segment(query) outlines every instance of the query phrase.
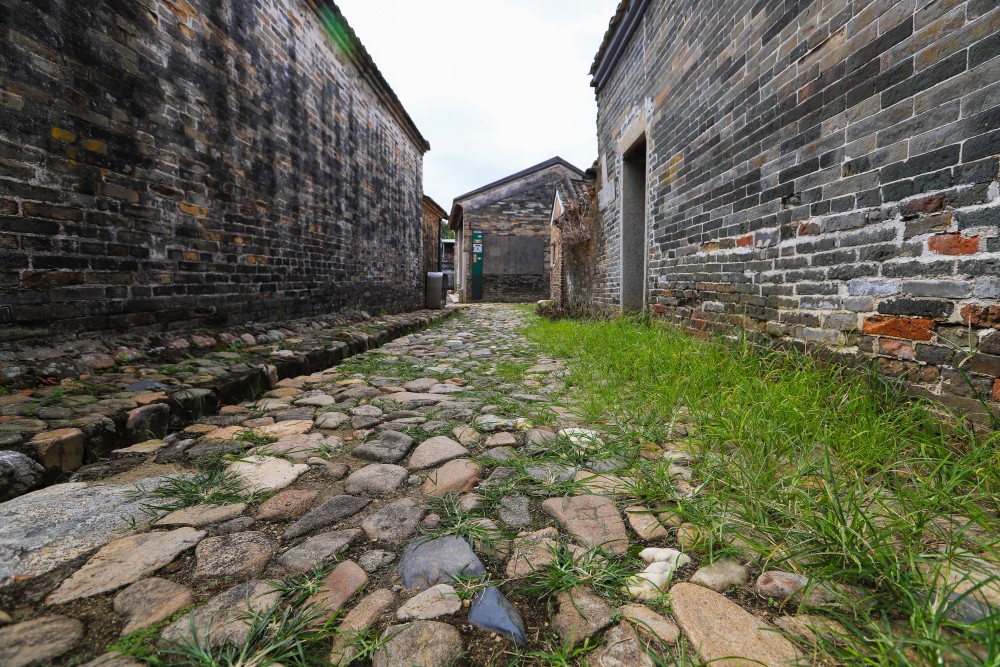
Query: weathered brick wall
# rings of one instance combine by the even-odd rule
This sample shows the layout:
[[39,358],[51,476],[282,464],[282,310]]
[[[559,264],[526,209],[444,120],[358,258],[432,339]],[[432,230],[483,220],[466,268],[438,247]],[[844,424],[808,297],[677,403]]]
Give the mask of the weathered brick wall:
[[423,248],[422,257],[423,276],[427,273],[439,271],[441,215],[425,201],[423,206],[422,223]]
[[426,145],[330,3],[315,11],[303,0],[263,0],[249,4],[206,0],[94,0],[90,2],[10,0],[0,5],[0,314],[0,340],[140,327],[177,328],[326,313],[346,306],[392,312],[422,305],[421,241],[422,157]]
[[610,180],[601,194],[606,230],[597,258],[607,276],[593,301],[615,306],[619,297],[622,155],[637,137],[646,136],[648,161],[647,306],[673,320],[698,327],[748,326],[778,337],[824,344],[849,355],[875,354],[883,371],[968,409],[976,405],[955,367],[969,329],[984,346],[966,367],[979,390],[1000,400],[1000,165],[1000,10],[995,0],[713,0],[649,2],[639,25],[610,76],[598,88],[600,148]]
[[[528,302],[548,298],[550,289],[550,268],[551,262],[549,242],[552,205],[557,185],[564,184],[570,179],[579,178],[580,173],[557,164],[464,199],[455,200],[464,208],[463,236],[463,252],[471,253],[471,232],[483,230],[485,245],[498,237],[511,236],[541,238],[544,242],[544,268],[542,274],[499,275],[492,273],[489,261],[484,264],[484,301],[511,302]],[[471,261],[466,264],[466,296],[471,296]]]

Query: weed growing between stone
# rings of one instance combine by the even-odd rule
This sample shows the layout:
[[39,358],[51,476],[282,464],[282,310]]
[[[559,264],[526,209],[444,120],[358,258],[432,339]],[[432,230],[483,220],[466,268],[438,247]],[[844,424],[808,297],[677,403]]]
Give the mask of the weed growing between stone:
[[249,501],[242,487],[242,483],[239,477],[218,465],[189,474],[170,477],[154,489],[148,490],[138,488],[130,494],[130,500],[153,499],[142,507],[158,518],[176,510],[201,504],[214,505],[224,505]]
[[630,492],[657,511],[673,512],[698,528],[691,549],[713,557],[734,550],[763,569],[777,568],[806,574],[825,595],[804,595],[789,603],[791,610],[826,613],[843,623],[845,632],[818,640],[826,653],[848,664],[1000,664],[1000,615],[980,597],[996,594],[1000,497],[999,434],[983,435],[962,419],[945,420],[920,401],[911,401],[873,373],[859,375],[821,366],[806,354],[784,350],[764,350],[743,339],[696,340],[679,331],[654,323],[623,318],[607,321],[553,321],[534,318],[526,334],[550,354],[570,359],[566,391],[576,397],[585,422],[598,423],[637,451],[662,450],[669,456],[689,457],[693,480],[683,493],[664,463],[637,463]]
[[321,622],[322,614],[311,606],[285,606],[275,604],[262,611],[246,612],[243,616],[250,626],[247,635],[239,644],[228,643],[221,646],[210,641],[208,632],[200,633],[195,623],[191,624],[191,637],[171,644],[161,652],[162,664],[170,666],[217,667],[265,667],[278,664],[299,667],[328,664],[329,638],[333,636],[337,617],[333,616],[325,622]]

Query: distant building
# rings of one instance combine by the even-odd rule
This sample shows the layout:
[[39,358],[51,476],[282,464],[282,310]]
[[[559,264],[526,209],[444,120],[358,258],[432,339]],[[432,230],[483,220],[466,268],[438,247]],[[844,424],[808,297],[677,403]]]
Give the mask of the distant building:
[[454,290],[455,286],[455,249],[456,241],[452,237],[451,239],[441,239],[440,246],[440,271],[445,274],[447,282],[447,286],[449,290]]
[[422,227],[423,240],[422,263],[424,277],[429,272],[436,272],[441,270],[440,265],[441,228],[443,223],[449,218],[447,212],[429,196],[424,195],[423,200]]
[[548,298],[550,289],[550,270],[551,262],[549,244],[552,201],[557,188],[583,176],[583,172],[558,156],[462,195],[454,200],[450,226],[456,233],[456,288],[462,301],[527,302]]

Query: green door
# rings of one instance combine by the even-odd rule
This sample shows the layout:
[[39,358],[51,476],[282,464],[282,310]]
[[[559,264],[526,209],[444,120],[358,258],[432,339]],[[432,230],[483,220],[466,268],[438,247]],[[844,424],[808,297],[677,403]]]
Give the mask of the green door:
[[473,231],[472,236],[472,259],[471,274],[472,300],[480,300],[483,298],[484,279],[483,264],[483,231]]

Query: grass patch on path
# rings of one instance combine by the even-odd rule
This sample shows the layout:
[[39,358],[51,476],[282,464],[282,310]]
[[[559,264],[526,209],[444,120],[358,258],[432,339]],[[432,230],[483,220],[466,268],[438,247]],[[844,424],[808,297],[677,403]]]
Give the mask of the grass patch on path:
[[[691,450],[694,496],[684,496],[667,482],[658,496],[654,484],[644,488],[643,499],[655,510],[674,511],[699,528],[705,539],[697,549],[710,558],[737,545],[743,556],[763,569],[784,569],[809,575],[818,586],[830,582],[840,597],[821,610],[843,622],[846,633],[823,641],[825,651],[847,664],[1000,664],[1000,614],[995,606],[979,604],[981,595],[1000,601],[998,534],[1000,506],[1000,452],[997,434],[981,435],[959,420],[944,420],[925,403],[910,400],[874,373],[846,373],[797,351],[761,349],[743,338],[696,339],[659,323],[627,318],[604,321],[549,320],[532,317],[525,332],[546,354],[568,360],[567,391],[585,418],[637,449],[653,442],[669,450]],[[784,612],[795,614],[800,605],[790,603]],[[950,578],[937,574],[950,566]]]

